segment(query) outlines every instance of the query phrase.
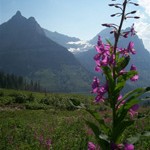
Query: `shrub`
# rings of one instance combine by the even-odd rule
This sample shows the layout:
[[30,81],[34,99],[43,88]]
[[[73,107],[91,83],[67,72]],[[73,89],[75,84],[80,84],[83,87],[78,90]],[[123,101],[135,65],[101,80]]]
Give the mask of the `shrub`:
[[27,96],[23,94],[16,94],[18,95],[14,96],[14,103],[25,103],[27,100]]

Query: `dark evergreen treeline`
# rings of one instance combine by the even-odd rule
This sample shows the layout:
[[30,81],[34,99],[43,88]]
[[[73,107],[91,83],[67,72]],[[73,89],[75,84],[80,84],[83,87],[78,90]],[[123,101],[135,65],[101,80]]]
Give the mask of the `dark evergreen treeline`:
[[7,72],[7,74],[3,72],[0,72],[0,88],[13,89],[27,90],[34,91],[41,91],[42,89],[40,85],[40,84],[39,80],[38,82],[32,81],[33,80],[28,81],[24,78],[21,76],[17,76],[13,74],[8,74]]

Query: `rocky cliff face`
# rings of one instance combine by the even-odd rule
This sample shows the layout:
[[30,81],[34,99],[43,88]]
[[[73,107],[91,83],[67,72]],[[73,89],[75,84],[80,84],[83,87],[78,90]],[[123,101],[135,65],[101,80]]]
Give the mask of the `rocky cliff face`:
[[88,72],[84,69],[76,59],[73,54],[63,47],[47,37],[46,36],[43,30],[33,17],[31,17],[28,19],[22,16],[19,10],[11,19],[1,25],[0,26],[0,70],[3,70],[4,72],[13,73],[18,75],[22,75],[35,80],[40,80],[41,84],[47,88],[51,91],[74,91],[87,90],[89,86],[88,82],[89,76]]

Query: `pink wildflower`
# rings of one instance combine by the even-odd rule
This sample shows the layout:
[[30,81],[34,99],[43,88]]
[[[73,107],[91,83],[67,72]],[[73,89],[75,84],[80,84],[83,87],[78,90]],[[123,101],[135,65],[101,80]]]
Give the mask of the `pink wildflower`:
[[139,105],[137,104],[134,105],[130,108],[129,113],[132,118],[134,117],[134,115],[138,114],[137,110],[139,109]]
[[51,140],[49,139],[47,139],[45,144],[46,144],[47,149],[50,150],[51,142]]
[[88,142],[88,150],[96,150],[96,148],[95,144],[91,143],[93,142]]
[[109,61],[108,57],[105,55],[102,57],[101,66],[104,66],[108,65]]
[[40,135],[39,140],[40,144],[43,144],[44,139],[43,135]]
[[95,102],[98,102],[96,103],[100,102],[104,102],[104,98],[103,95],[98,94],[95,98]]
[[134,48],[134,43],[132,42],[130,42],[128,46],[128,48],[127,48],[129,53],[136,54],[136,52]]
[[130,144],[125,144],[124,146],[124,150],[134,150],[134,145]]
[[138,77],[140,76],[136,75],[132,77],[131,80],[132,81],[136,81],[140,78]]
[[[138,80],[139,77],[137,73],[136,75],[135,75],[131,78],[130,79],[131,81],[135,81]],[[136,71],[136,65],[135,67],[132,63],[130,70]]]
[[94,77],[92,85],[92,90],[93,88],[92,93],[97,93],[98,90],[100,85],[99,86],[100,82],[99,79],[96,77]]
[[101,72],[102,71],[100,66],[98,64],[95,68],[96,73],[97,72]]
[[118,99],[116,100],[120,101],[122,99],[122,95],[119,95]]

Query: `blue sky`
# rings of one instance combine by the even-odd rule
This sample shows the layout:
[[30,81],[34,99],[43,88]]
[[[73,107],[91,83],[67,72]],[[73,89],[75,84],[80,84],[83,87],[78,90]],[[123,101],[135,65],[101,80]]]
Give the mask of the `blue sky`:
[[[113,2],[110,0],[0,0],[0,24],[1,24],[11,18],[15,14],[17,10],[20,10],[23,16],[27,17],[33,16],[41,26],[51,31],[55,31],[71,36],[77,37],[83,40],[90,40],[104,28],[100,25],[103,23],[111,23],[113,22],[118,23],[120,18],[111,18],[110,15],[118,11],[116,9],[108,6],[108,4]],[[143,39],[146,46],[150,49],[149,42],[150,36],[150,32],[147,32],[148,28],[150,31],[150,22],[147,20],[150,20],[150,4],[149,0],[132,0],[132,1],[141,3],[141,7],[136,7],[130,6],[128,11],[138,9],[138,13],[141,17],[141,20],[136,22],[136,27],[139,32],[139,36]],[[131,26],[134,20],[130,19],[125,23],[125,27]],[[116,1],[120,2],[123,0],[118,0]]]
[[15,14],[17,10],[20,10],[23,16],[27,17],[27,18],[31,16],[35,17],[36,19],[42,27],[46,28],[52,31],[57,31],[71,36],[75,36],[80,38],[84,40],[87,40],[91,38],[97,34],[98,32],[102,30],[101,24],[113,20],[109,17],[112,12],[113,14],[116,9],[108,7],[108,3],[112,1],[109,0],[0,0],[1,11],[0,12],[1,16],[0,17],[0,21],[1,23],[7,21],[11,16]]

